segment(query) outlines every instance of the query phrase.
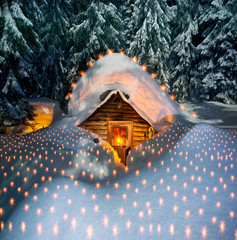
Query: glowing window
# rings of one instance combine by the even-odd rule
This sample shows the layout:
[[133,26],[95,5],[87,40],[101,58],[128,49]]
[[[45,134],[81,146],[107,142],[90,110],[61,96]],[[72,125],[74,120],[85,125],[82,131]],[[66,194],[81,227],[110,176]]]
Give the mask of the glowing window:
[[127,127],[114,127],[113,130],[113,135],[115,146],[126,146],[127,131]]

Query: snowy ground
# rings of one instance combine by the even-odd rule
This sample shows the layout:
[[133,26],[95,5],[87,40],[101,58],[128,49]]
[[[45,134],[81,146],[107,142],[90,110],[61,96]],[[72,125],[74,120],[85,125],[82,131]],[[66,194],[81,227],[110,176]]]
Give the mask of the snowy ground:
[[[92,140],[96,137],[82,129],[64,124],[68,120],[63,120],[55,125],[40,131],[22,136],[6,135],[1,135],[0,152],[0,218],[1,228],[0,239],[140,239],[237,239],[237,198],[237,130],[218,129],[214,126],[203,123],[194,125],[183,120],[178,120],[167,129],[132,150],[128,157],[128,168],[123,168],[113,163],[113,154],[102,140],[98,144]],[[189,108],[201,112],[201,107],[192,106]],[[216,119],[220,119],[220,115]]]
[[203,103],[198,103],[200,104],[194,103],[186,103],[184,104],[185,108],[189,113],[196,112],[198,116],[197,116],[200,120],[214,125],[221,128],[236,128],[237,130],[237,105],[229,105],[221,103],[215,102],[207,102]]

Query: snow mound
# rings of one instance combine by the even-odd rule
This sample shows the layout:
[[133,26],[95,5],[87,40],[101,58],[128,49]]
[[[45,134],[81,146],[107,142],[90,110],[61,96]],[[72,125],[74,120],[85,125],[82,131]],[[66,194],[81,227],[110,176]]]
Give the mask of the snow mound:
[[[193,125],[189,123],[180,121],[174,123],[160,134],[139,146],[130,156],[130,169],[121,176],[113,175],[98,184],[91,184],[67,178],[54,178],[50,181],[45,181],[38,188],[28,187],[29,196],[25,198],[22,193],[16,192],[19,186],[23,188],[25,183],[21,181],[27,173],[22,171],[21,161],[17,158],[14,172],[20,171],[22,177],[14,187],[8,187],[9,192],[3,193],[1,197],[7,195],[5,205],[0,204],[4,211],[10,204],[9,198],[21,198],[18,202],[10,208],[14,210],[10,216],[9,212],[4,223],[5,227],[0,236],[1,239],[75,239],[203,239],[234,239],[236,234],[236,216],[237,210],[236,197],[237,181],[236,183],[237,132],[219,129],[207,124],[201,124]],[[74,148],[81,132],[82,142],[87,142],[86,134],[79,129],[77,135],[69,129],[63,134],[55,127],[50,134],[54,138],[62,136],[65,145]],[[10,173],[10,166],[4,165],[9,177],[16,173]],[[44,156],[43,164],[47,164],[51,157]],[[32,138],[40,140],[40,135],[32,134]],[[38,177],[45,176],[44,167]],[[14,139],[4,139],[9,140],[15,144]],[[67,152],[64,152],[62,156],[67,156]],[[55,141],[54,148],[59,143]],[[22,139],[21,144],[26,143]],[[43,146],[47,146],[46,141]]]
[[[45,129],[23,135],[0,135],[1,142],[0,145],[0,162],[1,166],[0,173],[0,208],[5,204],[4,212],[6,217],[13,208],[9,205],[9,199],[17,194],[14,205],[30,188],[37,188],[46,182],[50,182],[59,177],[64,177],[83,182],[93,183],[102,181],[112,175],[113,171],[116,167],[114,160],[114,155],[107,143],[93,134],[81,128],[75,127],[62,128],[59,121],[57,126],[51,126]],[[20,187],[20,193],[16,191]],[[7,177],[3,177],[5,172]],[[7,188],[7,192],[3,191]]]
[[86,73],[78,82],[72,93],[72,96],[68,106],[69,112],[72,116],[77,116],[78,124],[82,122],[87,118],[114,93],[119,91],[124,100],[127,102],[145,119],[158,131],[159,127],[157,123],[162,119],[167,121],[172,122],[174,115],[181,114],[179,108],[150,76],[147,72],[142,70],[140,66],[132,61],[129,57],[119,54],[112,54],[104,57],[96,62],[93,67],[89,69]]

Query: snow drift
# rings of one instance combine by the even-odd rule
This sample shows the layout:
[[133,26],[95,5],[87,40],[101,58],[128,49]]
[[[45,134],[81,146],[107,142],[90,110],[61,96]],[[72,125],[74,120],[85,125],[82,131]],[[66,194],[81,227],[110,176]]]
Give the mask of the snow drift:
[[[90,157],[85,157],[91,152],[90,147],[94,145],[93,138],[88,138],[88,132],[79,129],[77,133],[71,129],[50,128],[23,138],[2,137],[3,143],[11,145],[12,151],[5,153],[9,146],[1,147],[1,152],[4,156],[1,160],[1,182],[5,183],[1,187],[1,200],[0,209],[3,213],[0,217],[5,220],[0,239],[87,239],[186,239],[234,239],[236,235],[236,219],[237,207],[236,202],[237,188],[236,177],[237,145],[237,131],[229,131],[216,128],[207,124],[194,125],[186,122],[177,121],[168,128],[153,138],[143,143],[133,150],[129,156],[129,171],[123,171],[116,169],[118,174],[112,174],[103,181],[96,183],[85,182],[63,177],[61,173],[49,180],[45,166],[49,168],[50,176],[56,166],[61,171],[60,165],[64,163],[70,165],[70,159],[66,157],[71,154],[70,149],[77,147],[82,148],[82,152],[78,149],[80,154],[87,150],[83,158],[89,162]],[[31,140],[35,139],[34,148],[38,157],[33,160],[33,150],[27,148],[27,137]],[[32,170],[37,167],[37,173],[34,178],[29,178],[30,186],[24,181],[24,177],[32,176],[27,170],[27,166]],[[27,149],[28,159],[20,160],[23,150]],[[49,164],[55,150],[56,156],[53,163]],[[51,141],[42,142],[46,135]],[[60,142],[64,144],[65,148],[60,150]],[[15,198],[15,203],[11,206],[11,198]],[[48,147],[47,154],[41,148]],[[14,178],[18,181],[14,181],[15,185],[10,185]],[[33,187],[35,183],[40,183],[37,188]],[[45,181],[41,181],[43,176],[47,176]],[[14,171],[10,168],[14,162]],[[2,191],[4,187],[8,188],[6,192]],[[18,192],[18,187],[22,187],[22,191]],[[27,190],[28,196],[23,195]],[[8,177],[4,178],[5,171]],[[65,160],[59,160],[64,156]],[[10,163],[6,160],[11,158]],[[7,210],[9,207],[12,213]]]

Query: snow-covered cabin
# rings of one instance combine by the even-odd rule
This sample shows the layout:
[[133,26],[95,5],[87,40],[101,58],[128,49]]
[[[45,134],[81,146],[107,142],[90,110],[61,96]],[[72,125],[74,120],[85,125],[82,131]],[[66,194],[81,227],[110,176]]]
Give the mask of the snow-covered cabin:
[[129,57],[119,54],[112,54],[104,57],[95,62],[94,66],[90,68],[78,82],[72,93],[69,103],[69,114],[77,117],[77,126],[81,127],[97,134],[104,140],[109,142],[117,152],[122,161],[126,166],[126,156],[130,149],[142,142],[152,137],[173,121],[175,115],[180,114],[179,108],[151,77],[146,71],[142,70],[140,66],[132,61]]

